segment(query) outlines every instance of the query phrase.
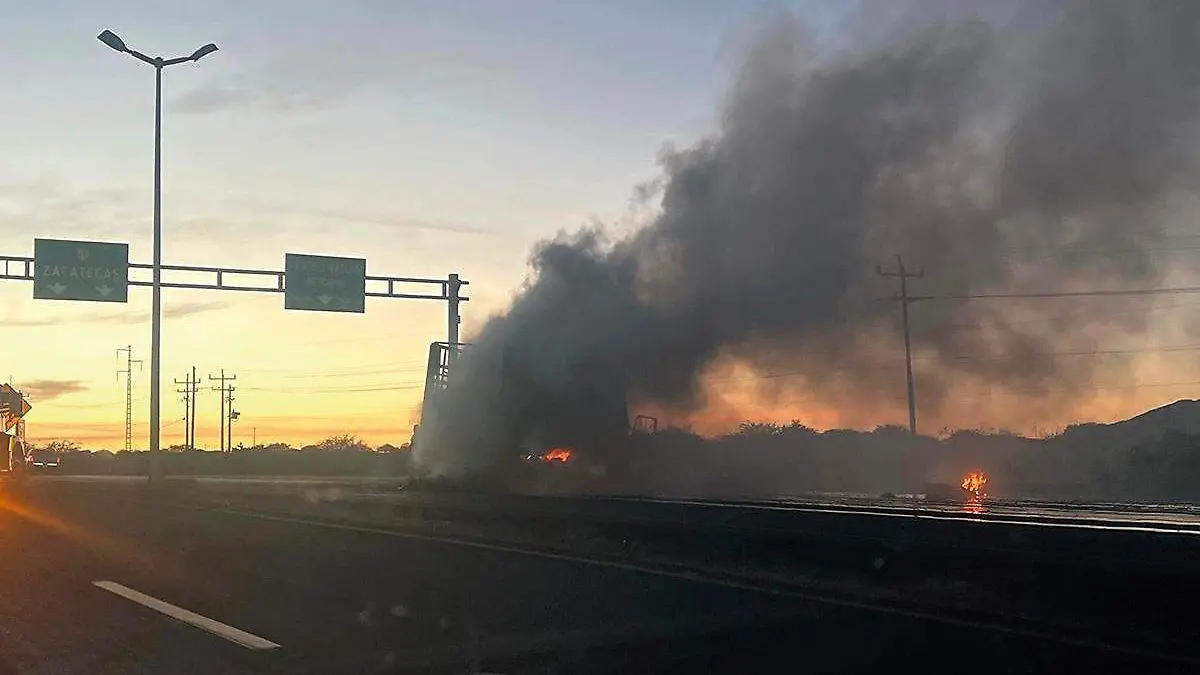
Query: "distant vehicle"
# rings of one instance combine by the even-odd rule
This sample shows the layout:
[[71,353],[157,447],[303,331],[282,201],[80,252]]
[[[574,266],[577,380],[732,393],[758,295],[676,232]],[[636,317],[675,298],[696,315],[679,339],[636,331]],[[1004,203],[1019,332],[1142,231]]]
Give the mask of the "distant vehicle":
[[32,451],[30,463],[32,467],[39,469],[51,469],[59,467],[60,463],[60,457],[58,453],[48,450],[37,449]]

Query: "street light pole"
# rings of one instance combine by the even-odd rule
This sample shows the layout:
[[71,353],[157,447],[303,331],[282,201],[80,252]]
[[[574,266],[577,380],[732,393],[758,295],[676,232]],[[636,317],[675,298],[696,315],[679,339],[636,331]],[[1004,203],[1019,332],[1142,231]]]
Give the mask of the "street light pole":
[[121,38],[111,31],[105,30],[98,35],[99,40],[116,51],[129,54],[135,58],[155,68],[154,184],[153,213],[152,309],[151,316],[151,367],[149,463],[149,479],[154,482],[162,477],[160,448],[161,442],[160,403],[161,305],[162,226],[161,217],[161,147],[162,105],[162,72],[165,67],[195,61],[219,49],[212,43],[202,46],[189,56],[166,59],[162,57],[149,57],[135,50],[128,48]]
[[155,113],[154,146],[153,231],[151,341],[151,382],[150,400],[149,479],[154,481],[162,477],[160,446],[160,377],[161,359],[161,254],[162,250],[161,215],[161,140],[163,59],[157,56],[154,60],[155,70]]

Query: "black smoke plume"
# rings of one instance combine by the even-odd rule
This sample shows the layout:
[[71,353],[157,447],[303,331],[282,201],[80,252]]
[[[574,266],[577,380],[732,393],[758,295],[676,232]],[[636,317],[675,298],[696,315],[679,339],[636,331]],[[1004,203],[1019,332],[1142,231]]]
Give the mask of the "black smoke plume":
[[[903,374],[897,370],[898,305],[877,300],[895,290],[875,269],[901,254],[908,265],[929,271],[913,290],[941,297],[985,292],[1140,287],[1162,283],[1170,269],[1143,249],[1181,227],[1197,181],[1196,124],[1200,116],[1200,1],[1097,0],[1038,4],[1035,20],[1002,25],[973,18],[914,24],[869,41],[873,47],[827,53],[813,47],[797,21],[777,21],[750,50],[728,93],[717,133],[691,148],[664,152],[657,188],[662,210],[648,225],[628,238],[611,241],[601,228],[563,234],[534,248],[530,281],[508,311],[483,326],[436,409],[425,411],[416,460],[433,471],[454,476],[524,452],[519,443],[583,442],[609,428],[625,392],[635,401],[689,412],[706,408],[714,391],[700,377],[717,359],[733,359],[767,375],[786,371],[795,377],[762,379],[763,401],[789,391],[817,392],[825,404],[876,416],[903,400]],[[936,417],[963,386],[1018,393],[1051,386],[1041,405],[1054,406],[1102,376],[1120,377],[1128,365],[1056,360],[1049,352],[1093,349],[1105,339],[1143,331],[1147,317],[1130,301],[1030,303],[944,300],[913,304],[922,412]]]

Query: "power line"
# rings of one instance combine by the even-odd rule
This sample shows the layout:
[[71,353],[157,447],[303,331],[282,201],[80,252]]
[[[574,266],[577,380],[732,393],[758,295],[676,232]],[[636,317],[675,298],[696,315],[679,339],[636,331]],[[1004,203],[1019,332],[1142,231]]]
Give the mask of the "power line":
[[403,332],[381,333],[368,336],[360,336],[349,338],[337,338],[295,343],[291,342],[281,345],[287,347],[313,346],[362,342],[385,341],[393,341],[398,338],[419,338],[429,334],[424,331],[405,331]]
[[[123,399],[90,404],[78,404],[60,403],[53,399],[39,404],[40,406],[67,409],[97,409],[120,405],[124,403]],[[145,400],[145,396],[134,396],[132,402],[136,403]]]
[[[1190,386],[1200,386],[1200,380],[1186,380],[1182,381],[1158,382],[1149,382],[1129,384],[1081,384],[1076,386],[1052,388],[1032,388],[1010,389],[1006,388],[985,392],[971,393],[955,392],[953,398],[957,399],[964,398],[976,399],[997,396],[1023,396],[1084,391],[1135,390],[1139,389],[1164,388]],[[706,382],[734,381],[741,379],[748,381],[760,379],[769,379],[773,377],[783,377],[802,376],[801,372],[800,373],[780,374],[761,377],[737,378],[730,380],[710,380]],[[888,400],[903,401],[907,398],[900,396],[887,396]]]
[[[957,330],[979,330],[993,328],[1006,328],[1016,326],[1022,326],[1050,322],[1058,320],[1069,320],[1070,316],[1059,315],[1058,316],[997,322],[986,322],[970,324],[947,324],[931,327],[931,331],[950,329]],[[1106,311],[1104,315],[1109,316],[1121,314],[1134,314],[1162,310],[1167,310],[1200,306],[1200,301],[1155,305],[1144,307]]]
[[[340,415],[270,415],[256,416],[255,419],[260,421],[283,421],[287,422],[302,419],[305,421],[344,421],[348,419],[362,419],[366,420],[375,419],[379,419],[379,415],[374,413],[365,413],[367,414],[347,415],[344,414]],[[393,412],[413,412],[419,410],[422,406],[419,404],[411,406],[394,408],[389,406],[388,411]]]
[[[1135,355],[1157,353],[1171,353],[1200,351],[1200,344],[1159,346],[1114,349],[1100,349],[1054,352],[1034,352],[1029,354],[1030,357],[1048,357],[1052,358],[1065,357]],[[939,358],[954,360],[1011,360],[1025,358],[1025,355],[995,355],[983,356],[955,355]],[[922,360],[939,360],[938,356],[917,357]]]
[[1029,292],[952,294],[938,295],[910,296],[909,301],[966,300],[991,299],[1041,299],[1064,298],[1103,297],[1119,297],[1174,294],[1187,294],[1200,293],[1200,286],[1182,286],[1178,287],[1164,287],[1137,289],[1112,289],[1077,291]]
[[963,394],[955,393],[953,398],[983,398],[995,396],[1025,396],[1042,394],[1065,393],[1080,391],[1098,391],[1135,390],[1140,389],[1200,386],[1200,380],[1189,380],[1185,381],[1138,383],[1134,384],[1085,384],[1072,387],[1048,388],[1007,389],[975,394]]
[[[1182,253],[1194,255],[1196,251],[1200,251],[1200,245],[1194,243],[1174,244],[1168,244],[1160,247],[1136,247],[1106,248],[1101,246],[1081,247],[1057,247],[1047,250],[1043,247],[1035,248],[1014,247],[998,249],[1009,253],[994,256],[989,260],[1013,263],[1035,263],[1043,261],[1052,261],[1074,254],[1084,254],[1104,260],[1112,260],[1126,258],[1141,258],[1160,255],[1170,255]],[[953,254],[940,262],[951,263],[946,267],[971,266],[970,262],[964,260],[959,256]],[[1020,252],[1029,250],[1033,253],[1028,255]]]
[[[999,254],[991,259],[1015,262],[1025,262],[1055,259],[1075,253],[1090,254],[1107,259],[1161,254],[1188,253],[1200,250],[1199,234],[1182,230],[1169,230],[1152,235],[1140,234],[1126,237],[1115,246],[1092,242],[1061,243],[1048,245],[1043,242],[992,247],[993,251]],[[959,256],[952,254],[944,261],[961,266],[969,266],[968,262],[958,263]]]
[[[333,372],[298,374],[279,374],[266,378],[270,380],[321,380],[330,379],[337,380],[380,375],[398,375],[424,373],[425,369],[424,365],[420,367],[415,366],[406,368],[386,369],[375,368],[371,369],[365,369],[355,372]],[[240,372],[259,372],[244,370]]]
[[[1066,357],[1133,355],[1160,353],[1187,353],[1200,351],[1200,343],[1179,345],[1156,346],[1119,349],[1104,349],[1052,352],[1035,352],[1019,355],[992,355],[988,356],[968,355],[935,356],[925,355],[914,355],[913,361],[932,361],[949,360],[972,361],[1000,361],[1039,357],[1055,358]],[[709,383],[740,382],[810,376],[812,372],[804,371],[784,371],[763,373],[752,375],[721,378],[710,378],[703,380]]]
[[[912,327],[914,336],[918,338],[926,334],[950,330],[976,330],[1001,329],[1060,321],[1070,320],[1073,316],[1065,314],[1006,321],[991,321],[976,323],[935,324],[927,327],[916,325]],[[1200,305],[1200,301],[1189,301],[1155,305],[1144,307],[1118,309],[1104,312],[1109,316],[1196,307]],[[778,344],[796,344],[797,336],[787,336],[755,337],[749,338],[738,344],[731,345],[730,349],[759,347]],[[879,311],[863,311],[852,314],[868,318],[881,316]],[[880,300],[896,301],[897,297],[891,296]],[[871,303],[877,305],[878,301]]]
[[404,391],[422,388],[424,383],[382,383],[377,385],[368,385],[349,387],[243,387],[243,391],[289,393],[362,393],[393,391]]
[[912,302],[929,301],[961,301],[995,299],[1031,299],[1125,297],[1200,293],[1200,286],[1188,286],[1135,289],[1107,289],[1076,291],[974,293],[912,296],[907,293],[907,278],[920,277],[924,271],[914,274],[906,273],[902,259],[897,255],[898,270],[894,272],[885,272],[877,266],[877,275],[900,278],[900,293],[886,300],[899,301],[902,308],[902,328],[904,336],[906,373],[910,432],[916,433],[915,397],[912,364],[911,336],[908,307]]
[[365,369],[359,372],[330,372],[322,373],[287,375],[281,376],[285,379],[335,379],[359,377],[372,375],[422,373],[427,369],[423,365],[404,368],[386,369]]
[[[1107,245],[1095,242],[1079,242],[1052,244],[1048,245],[1043,242],[1024,244],[1015,244],[993,247],[994,251],[1003,253],[1034,252],[1056,257],[1069,252],[1086,252],[1123,254],[1132,254],[1146,252],[1182,250],[1193,250],[1198,247],[1187,243],[1200,241],[1200,234],[1187,230],[1165,230],[1153,235],[1140,233],[1125,237],[1113,245]],[[1153,245],[1166,246],[1165,248],[1157,248]]]

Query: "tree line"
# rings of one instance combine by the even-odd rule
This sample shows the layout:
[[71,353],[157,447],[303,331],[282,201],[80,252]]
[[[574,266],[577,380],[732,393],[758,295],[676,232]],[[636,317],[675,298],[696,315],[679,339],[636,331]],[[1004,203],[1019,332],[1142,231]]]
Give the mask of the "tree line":
[[[241,443],[232,448],[232,452],[271,452],[278,451],[301,452],[373,452],[386,453],[407,451],[409,447],[408,443],[397,445],[386,443],[373,447],[355,435],[341,434],[328,437],[316,443],[299,446],[295,446],[282,442],[263,443],[247,446]],[[77,442],[65,439],[55,439],[33,444],[32,449],[64,454],[80,452],[124,452],[107,450],[86,450]],[[167,452],[212,452],[201,448],[193,449],[181,444],[174,444],[163,449]]]
[[[600,467],[600,489],[625,493],[758,498],[831,492],[878,496],[922,493],[930,483],[957,485],[969,471],[984,471],[989,475],[988,490],[993,497],[1107,501],[1200,501],[1200,402],[1182,401],[1115,424],[1079,424],[1037,439],[995,430],[950,430],[937,437],[914,435],[902,427],[885,426],[870,430],[815,430],[800,423],[747,422],[731,434],[709,439],[676,428],[632,434],[620,447],[606,448],[572,462]],[[354,435],[341,434],[299,448],[277,442],[223,453],[186,450],[177,446],[164,454],[165,469],[172,474],[398,476],[419,474],[405,445],[386,444],[373,448]],[[53,441],[38,447],[60,453],[63,473],[134,474],[144,472],[148,452],[89,452],[68,441]]]
[[[236,447],[229,453],[189,449],[182,446],[167,448],[162,457],[164,470],[170,475],[230,475],[377,476],[407,476],[412,470],[408,452],[401,446],[386,444],[373,448],[354,435],[335,435],[314,444],[297,447],[278,442],[249,447]],[[33,450],[55,452],[60,458],[59,472],[90,475],[128,475],[145,473],[148,467],[148,452],[142,451],[85,450],[71,440],[54,440],[34,445]]]

